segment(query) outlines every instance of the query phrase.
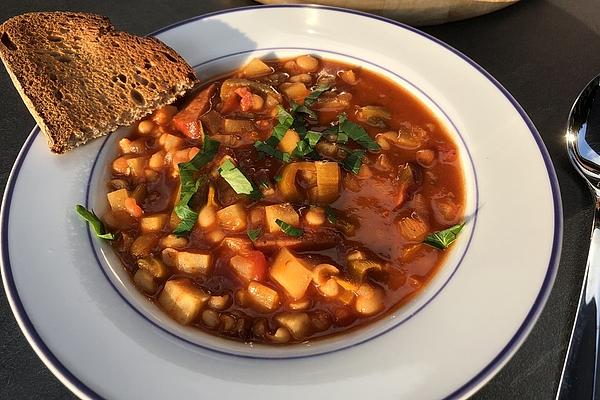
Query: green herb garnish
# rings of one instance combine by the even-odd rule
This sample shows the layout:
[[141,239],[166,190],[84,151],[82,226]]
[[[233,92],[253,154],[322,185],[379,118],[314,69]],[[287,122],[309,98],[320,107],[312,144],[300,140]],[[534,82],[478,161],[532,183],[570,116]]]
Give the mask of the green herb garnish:
[[190,231],[193,227],[197,218],[198,214],[189,208],[188,204],[193,195],[197,192],[201,185],[205,183],[206,178],[201,177],[197,179],[195,177],[196,173],[213,159],[219,148],[219,142],[205,137],[203,148],[190,162],[178,163],[181,187],[179,200],[173,209],[179,218],[180,222],[172,233],[178,235],[182,235]]
[[277,107],[277,116],[278,124],[273,129],[271,136],[264,141],[256,141],[254,145],[257,150],[285,162],[289,162],[291,159],[290,155],[277,149],[277,146],[294,122],[294,117],[279,104]]
[[367,149],[372,151],[376,151],[380,150],[380,146],[369,136],[364,128],[357,124],[347,119],[346,113],[341,113],[338,117],[339,124],[338,125],[338,141],[339,139],[339,133],[346,134],[349,138],[353,140],[363,147]]
[[459,233],[466,223],[464,222],[441,231],[436,232],[427,236],[423,243],[427,244],[433,247],[443,250],[449,247],[456,239]]
[[230,185],[237,194],[245,194],[250,195],[256,190],[251,182],[231,160],[227,159],[222,163],[218,169],[219,173],[224,180]]
[[312,90],[310,94],[306,97],[304,101],[304,105],[308,107],[312,106],[317,100],[320,95],[331,88],[330,87],[329,85],[319,84],[316,88]]
[[[316,120],[318,117],[315,111],[309,108],[305,105],[300,104],[295,102],[296,101],[291,100],[290,103],[290,110],[293,114],[300,113],[306,114],[311,120]],[[293,126],[295,126],[298,120],[300,120],[299,118],[295,118],[295,121]],[[304,125],[303,122],[302,125]]]
[[275,147],[264,141],[255,141],[254,147],[259,151],[266,154],[278,159],[286,163],[291,161],[291,154],[287,153],[281,151]]
[[341,165],[347,170],[354,173],[354,174],[358,174],[360,169],[365,152],[364,150],[356,150],[351,152],[342,162]]
[[326,217],[329,223],[330,222],[332,224],[336,224],[337,222],[337,216],[334,211],[333,208],[328,205],[325,208]]
[[95,233],[96,237],[107,240],[113,240],[117,237],[112,233],[107,232],[102,222],[93,211],[87,210],[84,206],[80,205],[76,205],[76,211],[83,219],[89,223]]
[[314,131],[308,131],[302,140],[298,142],[297,146],[292,154],[293,157],[300,158],[304,157],[308,155],[313,152],[316,145],[321,138],[321,133]]
[[247,235],[250,239],[250,240],[254,242],[255,241],[262,235],[262,230],[261,228],[257,228],[255,229],[250,229],[247,231]]
[[276,223],[281,229],[284,233],[290,236],[297,237],[304,235],[304,231],[300,228],[295,227],[279,219],[274,220]]

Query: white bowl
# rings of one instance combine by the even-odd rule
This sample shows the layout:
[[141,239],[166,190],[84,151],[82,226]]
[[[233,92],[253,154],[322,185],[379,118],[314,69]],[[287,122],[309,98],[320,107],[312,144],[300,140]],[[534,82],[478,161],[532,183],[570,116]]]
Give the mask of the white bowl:
[[20,325],[39,356],[66,385],[81,397],[132,398],[185,398],[212,394],[225,398],[360,398],[364,397],[422,399],[467,396],[494,374],[514,353],[532,327],[551,289],[560,250],[562,213],[555,172],[538,133],[519,105],[492,77],[467,58],[434,38],[389,20],[340,9],[286,6],[230,10],[190,19],[157,32],[157,36],[178,51],[205,79],[238,66],[252,56],[283,56],[308,53],[351,62],[385,74],[417,95],[453,133],[460,148],[467,182],[467,213],[472,216],[443,267],[417,298],[380,321],[354,332],[307,344],[282,347],[252,346],[221,339],[175,324],[135,290],[109,246],[94,239],[72,209],[79,202],[103,211],[107,161],[113,156],[115,142],[124,130],[59,157],[50,154],[36,128],[17,159],[6,189],[2,212],[2,274],[7,294]]

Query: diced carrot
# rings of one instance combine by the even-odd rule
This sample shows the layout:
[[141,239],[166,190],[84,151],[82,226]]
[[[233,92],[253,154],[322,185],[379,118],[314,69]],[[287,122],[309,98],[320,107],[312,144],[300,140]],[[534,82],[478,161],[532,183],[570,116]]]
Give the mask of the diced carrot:
[[126,211],[132,216],[136,218],[140,218],[143,214],[143,210],[139,206],[136,201],[136,200],[130,197],[126,199],[124,203]]
[[241,99],[240,100],[240,106],[243,112],[244,111],[248,111],[252,108],[253,104],[252,92],[246,87],[242,87],[235,90],[235,93],[239,95]]
[[210,107],[210,100],[216,90],[216,84],[212,84],[201,91],[180,111],[172,118],[172,123],[175,128],[187,136],[193,139],[202,139],[203,135],[202,126],[199,119],[201,115],[207,112]]

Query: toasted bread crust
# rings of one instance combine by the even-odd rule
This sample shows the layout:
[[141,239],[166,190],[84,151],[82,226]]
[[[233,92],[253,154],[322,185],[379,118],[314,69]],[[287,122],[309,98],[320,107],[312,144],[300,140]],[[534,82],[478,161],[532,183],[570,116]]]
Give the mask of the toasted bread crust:
[[92,139],[114,131],[118,126],[129,125],[158,108],[173,101],[197,82],[193,69],[173,50],[157,39],[150,37],[139,37],[115,30],[108,18],[91,14],[64,12],[27,13],[12,18],[0,25],[0,56],[15,86],[47,139],[50,149],[56,153],[63,153]]

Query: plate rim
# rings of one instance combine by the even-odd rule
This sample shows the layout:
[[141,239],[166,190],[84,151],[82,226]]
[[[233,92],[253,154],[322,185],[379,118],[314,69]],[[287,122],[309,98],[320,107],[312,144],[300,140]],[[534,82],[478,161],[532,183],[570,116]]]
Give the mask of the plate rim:
[[[435,37],[413,27],[388,18],[356,10],[330,6],[307,4],[283,4],[279,5],[257,5],[224,9],[199,15],[175,22],[146,35],[155,36],[188,23],[219,15],[240,12],[255,9],[290,8],[327,10],[356,15],[390,24],[421,36],[450,51],[463,60],[488,80],[503,94],[520,116],[532,135],[542,157],[549,181],[554,208],[554,232],[548,267],[539,291],[529,311],[513,336],[492,360],[468,381],[444,398],[446,399],[468,397],[493,378],[500,369],[508,362],[521,346],[535,325],[547,301],[557,274],[562,246],[563,226],[563,211],[559,184],[554,165],[540,134],[526,112],[509,91],[482,67],[463,53]],[[81,381],[55,357],[35,329],[24,308],[19,296],[13,279],[8,252],[8,217],[12,195],[22,165],[39,131],[37,124],[30,133],[18,154],[7,181],[0,212],[0,268],[4,290],[18,325],[32,348],[48,369],[70,390],[81,398],[104,399]]]

